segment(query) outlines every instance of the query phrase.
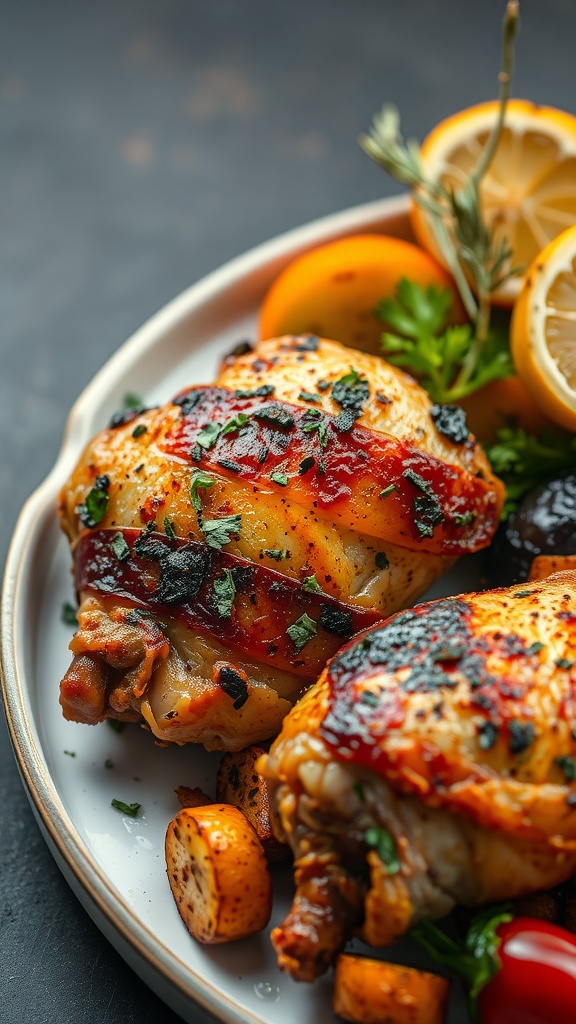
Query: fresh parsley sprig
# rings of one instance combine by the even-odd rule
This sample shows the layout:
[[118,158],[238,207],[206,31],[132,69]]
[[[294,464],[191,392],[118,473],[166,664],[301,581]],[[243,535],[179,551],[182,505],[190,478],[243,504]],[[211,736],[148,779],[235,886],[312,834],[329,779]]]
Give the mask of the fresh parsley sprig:
[[491,328],[483,346],[476,353],[473,365],[465,380],[461,372],[475,346],[474,330],[471,324],[445,326],[451,303],[451,292],[447,289],[438,289],[431,285],[425,288],[403,277],[399,283],[394,297],[382,300],[376,310],[377,315],[387,327],[381,338],[383,352],[388,362],[400,367],[418,378],[435,402],[448,404],[458,401],[493,380],[509,376],[515,372],[506,333]]
[[506,485],[506,498],[501,518],[506,519],[510,513],[515,510],[522,498],[546,479],[556,477],[576,466],[576,435],[544,427],[534,436],[512,423],[507,426],[499,429],[496,434],[496,441],[483,447],[495,473]]

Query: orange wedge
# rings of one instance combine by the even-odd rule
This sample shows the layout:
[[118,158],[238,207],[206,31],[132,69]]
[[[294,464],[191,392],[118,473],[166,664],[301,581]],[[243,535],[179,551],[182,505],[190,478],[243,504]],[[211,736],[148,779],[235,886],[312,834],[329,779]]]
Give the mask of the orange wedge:
[[450,289],[453,294],[450,322],[463,320],[463,311],[453,279],[440,264],[425,251],[411,243],[391,236],[364,234],[348,237],[320,246],[298,257],[283,270],[267,292],[260,311],[259,333],[262,340],[289,334],[310,333],[338,341],[350,347],[377,354],[381,352],[379,341],[385,326],[374,312],[380,301],[393,296],[401,278],[405,277],[425,287],[432,285],[439,289]]
[[576,430],[576,225],[561,234],[541,252],[528,271],[524,285],[514,308],[511,325],[511,349],[516,369],[526,388],[543,411],[557,423],[570,430]]
[[[485,219],[501,234],[505,234],[513,251],[513,265],[529,266],[541,250],[560,233],[576,223],[576,117],[557,109],[540,106],[524,100],[511,100],[507,106],[503,135],[480,188]],[[452,187],[461,185],[479,160],[483,146],[496,119],[498,102],[488,102],[462,111],[444,120],[428,135],[421,148],[421,160],[428,176]],[[414,202],[411,217],[414,231],[422,246],[442,262],[431,228],[428,214]],[[495,295],[495,301],[510,306],[521,289],[522,279],[518,277],[505,282]]]

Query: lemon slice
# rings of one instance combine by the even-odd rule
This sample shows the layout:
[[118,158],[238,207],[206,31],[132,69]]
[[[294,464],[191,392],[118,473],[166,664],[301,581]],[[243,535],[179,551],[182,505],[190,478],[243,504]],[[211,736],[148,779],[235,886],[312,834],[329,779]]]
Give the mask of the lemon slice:
[[[497,234],[506,236],[513,251],[513,264],[528,267],[542,249],[559,234],[576,223],[576,117],[562,111],[521,100],[511,100],[507,106],[503,133],[493,159],[481,183],[480,190],[484,216]],[[462,111],[441,122],[427,137],[421,148],[422,163],[428,176],[449,186],[461,186],[469,172],[475,167],[497,115],[498,102],[488,102]],[[428,214],[414,203],[411,217],[414,230],[421,245],[443,262],[432,232]],[[511,278],[497,291],[495,300],[510,306],[521,289],[522,278]]]
[[576,225],[556,238],[541,252],[528,271],[523,288],[515,305],[511,325],[511,349],[516,369],[525,386],[542,410],[557,423],[571,430],[576,430]]

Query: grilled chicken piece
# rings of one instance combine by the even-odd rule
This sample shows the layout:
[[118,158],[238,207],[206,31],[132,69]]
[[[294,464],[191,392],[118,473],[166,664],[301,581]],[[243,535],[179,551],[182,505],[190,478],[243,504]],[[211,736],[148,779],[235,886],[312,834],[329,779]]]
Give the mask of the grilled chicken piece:
[[121,414],[90,443],[60,496],[61,523],[73,550],[76,589],[80,600],[79,629],[70,645],[75,659],[61,684],[61,703],[66,717],[91,724],[108,717],[145,722],[160,740],[203,742],[209,748],[238,749],[276,734],[286,712],[347,638],[413,601],[460,555],[488,544],[498,522],[503,492],[458,411],[433,406],[416,382],[377,358],[348,350],[336,343],[303,336],[262,342],[255,351],[228,357],[215,385],[191,388],[163,407]]
[[576,572],[564,572],[527,585],[425,603],[391,618],[345,646],[283,723],[282,732],[258,767],[268,781],[277,839],[291,843],[295,856],[296,895],[291,911],[272,936],[281,967],[300,980],[312,980],[327,967],[354,929],[372,946],[389,944],[419,919],[443,917],[456,903],[469,906],[513,897],[557,885],[576,870]]

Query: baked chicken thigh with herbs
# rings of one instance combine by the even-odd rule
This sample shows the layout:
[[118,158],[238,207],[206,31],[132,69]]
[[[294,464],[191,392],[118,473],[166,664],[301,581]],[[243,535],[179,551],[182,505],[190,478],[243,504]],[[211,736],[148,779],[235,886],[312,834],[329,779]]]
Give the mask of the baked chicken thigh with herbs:
[[133,721],[144,719],[159,740],[202,741],[207,747],[235,749],[276,734],[285,713],[347,638],[414,600],[461,554],[489,544],[499,519],[503,489],[468,430],[460,410],[432,405],[424,391],[409,377],[375,357],[349,351],[337,343],[306,336],[267,341],[226,358],[216,384],[192,387],[164,406],[121,414],[89,444],[60,497],[61,524],[72,545],[79,627],[71,643],[73,661],[61,684],[61,702],[66,718],[93,724],[107,717]]
[[557,885],[576,871],[576,572],[565,572],[527,585],[428,602],[396,615],[352,641],[331,662],[319,680],[288,715],[269,755],[258,762],[268,782],[277,838],[290,842],[295,855],[296,896],[287,918],[272,934],[281,967],[300,980],[313,980],[329,964],[355,930],[372,946],[387,945],[420,919],[443,917],[455,904],[471,905],[505,899]]

